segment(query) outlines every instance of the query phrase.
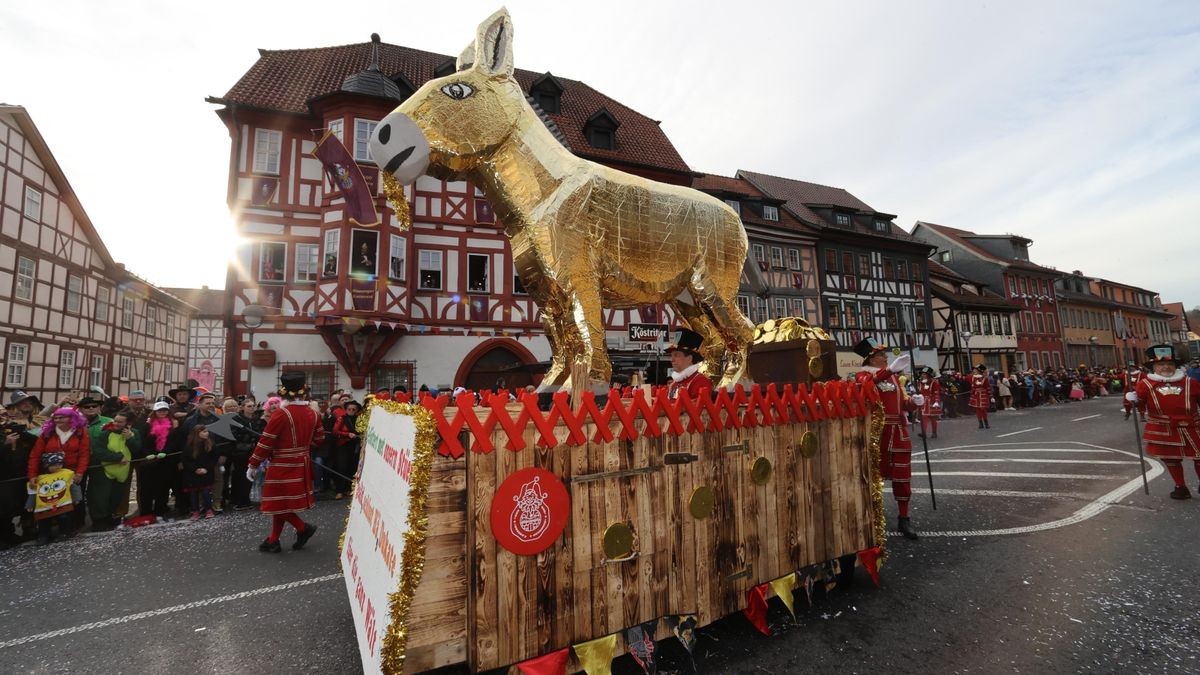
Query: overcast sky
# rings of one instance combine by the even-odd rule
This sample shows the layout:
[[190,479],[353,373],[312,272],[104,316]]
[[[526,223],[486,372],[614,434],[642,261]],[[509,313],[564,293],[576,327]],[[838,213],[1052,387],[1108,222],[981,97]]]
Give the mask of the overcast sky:
[[[1200,7],[1195,1],[1059,2],[864,1],[763,3],[611,1],[597,5],[511,0],[517,67],[578,79],[659,121],[692,169],[730,175],[740,168],[842,187],[910,229],[918,219],[985,233],[1016,232],[1033,239],[1033,261],[1161,291],[1163,301],[1200,305]],[[257,59],[257,50],[318,47],[366,41],[377,31],[385,42],[456,55],[500,2],[97,2],[84,0],[0,4],[0,102],[26,106],[115,258],[162,286],[222,286],[236,237],[225,202],[230,137],[204,97],[224,94]]]

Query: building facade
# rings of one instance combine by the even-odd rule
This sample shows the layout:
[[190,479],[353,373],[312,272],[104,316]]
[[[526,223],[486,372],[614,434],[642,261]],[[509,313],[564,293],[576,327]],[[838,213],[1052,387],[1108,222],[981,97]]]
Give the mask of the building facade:
[[1164,303],[1163,307],[1171,316],[1168,322],[1168,327],[1171,337],[1171,342],[1182,358],[1190,359],[1195,358],[1200,354],[1191,348],[1189,337],[1193,330],[1182,302],[1175,303]]
[[1171,314],[1163,309],[1159,295],[1153,291],[1122,283],[1095,277],[1091,281],[1092,293],[1112,302],[1109,322],[1113,328],[1114,348],[1117,353],[1117,362],[1134,362],[1140,364],[1145,361],[1145,350],[1155,344],[1168,344],[1171,340],[1170,324]]
[[199,289],[191,288],[166,288],[168,292],[181,298],[198,309],[189,322],[186,377],[194,380],[220,396],[224,394],[225,349],[227,340],[226,315],[226,293],[222,290],[210,289],[206,286]]
[[[454,58],[374,41],[340,47],[260,52],[260,58],[224,96],[209,99],[231,135],[228,200],[244,243],[229,269],[226,392],[273,385],[282,370],[305,370],[317,396],[341,387],[361,393],[381,386],[514,387],[531,382],[536,365],[550,358],[538,311],[515,271],[509,241],[482,193],[466,182],[423,177],[407,189],[413,219],[411,230],[403,230],[380,192],[378,170],[371,161],[367,142],[377,121],[429,79],[454,72]],[[578,156],[663,182],[690,185],[694,177],[656,122],[580,82],[544,73],[517,70],[515,76],[547,128],[569,150]],[[372,188],[380,223],[367,225],[350,220],[342,194],[333,189],[312,151],[327,133],[342,141]],[[607,312],[609,348],[629,350],[627,324],[646,321],[676,322],[664,307]],[[266,320],[252,328],[245,311],[248,306],[266,307]]]
[[781,201],[791,216],[817,232],[817,259],[821,308],[820,325],[831,332],[838,346],[839,374],[847,375],[861,368],[861,359],[851,351],[856,343],[868,336],[895,347],[914,348],[915,364],[939,367],[933,339],[927,272],[928,245],[911,237],[894,223],[895,216],[878,211],[843,189],[742,170],[736,174],[766,195]]
[[930,293],[934,336],[940,371],[952,369],[966,371],[979,364],[985,364],[991,370],[1008,373],[1015,369],[1015,356],[1017,349],[1016,326],[1018,310],[1007,301],[981,284],[956,273],[932,259],[928,262]]
[[970,231],[919,221],[913,227],[912,236],[937,248],[934,260],[959,274],[986,285],[1002,295],[1016,311],[1017,350],[1013,357],[1012,370],[1061,368],[1066,364],[1061,329],[1059,325],[1055,283],[1062,275],[1058,270],[1030,262],[1028,250],[1032,240],[1014,234],[982,235]]
[[1114,314],[1118,307],[1116,303],[1093,292],[1093,281],[1077,270],[1060,278],[1056,283],[1057,294],[1059,298],[1059,316],[1062,329],[1068,367],[1076,367],[1080,365],[1112,367],[1122,365],[1114,322]]
[[4,391],[25,390],[48,404],[95,386],[114,396],[141,388],[149,394],[163,393],[184,376],[188,325],[197,308],[135,276],[112,258],[36,125],[23,107],[4,105],[0,107],[0,343]]

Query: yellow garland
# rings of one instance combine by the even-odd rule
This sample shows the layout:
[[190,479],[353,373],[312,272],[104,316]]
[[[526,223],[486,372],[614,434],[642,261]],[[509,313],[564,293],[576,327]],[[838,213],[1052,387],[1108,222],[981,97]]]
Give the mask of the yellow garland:
[[397,219],[399,230],[406,231],[411,228],[411,214],[402,186],[391,173],[384,171],[383,176],[383,192],[391,206]]
[[877,563],[881,567],[887,556],[886,539],[887,534],[886,525],[886,516],[884,506],[884,483],[880,469],[881,453],[881,438],[885,423],[885,415],[883,403],[879,402],[871,413],[870,432],[871,492],[872,502],[875,513],[875,541],[880,550]]
[[[401,571],[397,590],[389,595],[389,618],[381,652],[381,669],[383,673],[399,675],[403,670],[408,633],[407,616],[425,565],[425,542],[428,528],[427,499],[437,436],[436,425],[430,412],[418,405],[400,403],[388,400],[373,400],[357,419],[356,433],[365,434],[371,410],[377,406],[389,412],[412,417],[416,428],[408,521],[408,528],[405,534],[401,560]],[[339,564],[346,534],[345,526],[339,540]],[[348,527],[349,513],[348,509],[346,523]],[[357,484],[351,490],[352,497]]]

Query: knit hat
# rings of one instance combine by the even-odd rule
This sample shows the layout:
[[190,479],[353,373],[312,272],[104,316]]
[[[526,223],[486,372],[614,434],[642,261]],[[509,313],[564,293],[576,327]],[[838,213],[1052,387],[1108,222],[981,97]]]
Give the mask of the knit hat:
[[49,466],[56,465],[62,466],[65,461],[65,455],[61,452],[49,452],[42,455],[40,459],[40,465],[42,470],[48,470]]

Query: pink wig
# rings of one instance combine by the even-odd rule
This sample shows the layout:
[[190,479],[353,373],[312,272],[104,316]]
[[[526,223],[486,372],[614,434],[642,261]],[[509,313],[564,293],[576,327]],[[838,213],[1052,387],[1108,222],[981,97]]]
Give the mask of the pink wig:
[[86,418],[74,408],[66,407],[62,407],[57,409],[52,413],[51,418],[44,423],[41,429],[41,435],[47,437],[51,435],[56,427],[52,417],[59,416],[64,416],[70,418],[71,422],[71,428],[73,432],[81,432],[86,430],[88,425]]
[[264,410],[269,410],[274,407],[279,407],[282,403],[282,398],[278,396],[269,396],[264,405]]

